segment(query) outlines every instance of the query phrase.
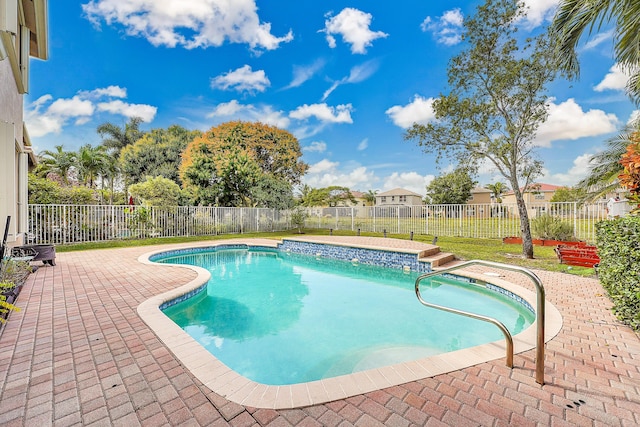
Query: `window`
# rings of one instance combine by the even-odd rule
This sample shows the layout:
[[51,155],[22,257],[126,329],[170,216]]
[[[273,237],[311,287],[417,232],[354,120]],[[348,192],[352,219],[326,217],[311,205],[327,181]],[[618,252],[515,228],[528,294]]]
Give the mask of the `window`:
[[537,193],[539,194],[535,194],[534,197],[535,200],[543,200],[545,199],[545,195],[541,193]]
[[391,200],[392,202],[395,201],[395,196],[391,196]]
[[399,196],[399,201],[402,202],[406,202],[407,200],[407,196]]
[[381,197],[381,202],[384,203],[386,202],[386,197],[384,196]]

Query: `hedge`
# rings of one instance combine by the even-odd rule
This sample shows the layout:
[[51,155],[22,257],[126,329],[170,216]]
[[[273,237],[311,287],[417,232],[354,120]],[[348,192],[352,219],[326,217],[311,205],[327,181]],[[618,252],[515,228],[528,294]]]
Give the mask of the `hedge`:
[[598,272],[600,281],[607,292],[613,303],[613,312],[619,319],[636,331],[640,331],[640,217],[628,216],[628,217],[600,222],[596,224],[596,239],[600,261]]

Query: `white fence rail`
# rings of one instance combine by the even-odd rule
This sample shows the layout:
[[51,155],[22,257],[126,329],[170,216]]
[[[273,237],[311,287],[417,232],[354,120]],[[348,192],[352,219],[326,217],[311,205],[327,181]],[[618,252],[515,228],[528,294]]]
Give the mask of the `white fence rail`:
[[[148,237],[192,236],[289,230],[293,228],[290,212],[259,208],[185,207],[160,208],[154,207],[98,205],[29,205],[29,241],[39,244],[60,244]],[[476,238],[498,238],[520,235],[519,215],[515,204],[477,204],[471,205],[381,206],[369,207],[308,208],[305,227],[396,234],[421,234]],[[527,206],[531,220],[542,214],[549,214],[571,223],[577,238],[593,242],[595,235],[595,223],[607,217],[606,203],[589,204],[567,203],[544,203]]]
[[29,240],[37,244],[62,244],[84,242],[92,242],[132,238],[211,235],[286,230],[291,228],[289,212],[260,208],[183,207],[160,208],[154,207],[97,205],[29,205]]
[[[405,234],[413,233],[440,236],[479,238],[500,238],[508,236],[520,236],[520,224],[518,210],[516,204],[472,204],[466,205],[385,206],[365,207],[309,208],[305,225],[309,228],[328,228],[338,230],[348,229],[354,231]],[[527,208],[531,220],[541,215],[548,214],[561,219],[572,224],[575,237],[582,240],[593,241],[595,237],[595,223],[607,218],[606,202],[589,204],[581,204],[572,202],[531,204]]]

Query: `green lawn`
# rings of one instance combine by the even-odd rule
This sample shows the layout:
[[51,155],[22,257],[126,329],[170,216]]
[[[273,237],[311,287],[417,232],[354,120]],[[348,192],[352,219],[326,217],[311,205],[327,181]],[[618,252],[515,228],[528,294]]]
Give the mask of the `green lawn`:
[[[439,237],[437,243],[442,251],[454,253],[457,258],[465,260],[479,259],[522,266],[528,268],[562,272],[583,276],[595,276],[594,269],[588,268],[567,266],[559,263],[552,247],[534,247],[535,259],[523,259],[521,245],[509,245],[503,244],[501,239],[490,239],[447,237]],[[296,236],[296,232],[277,232],[273,233],[253,233],[226,235],[161,238],[154,238],[135,240],[122,240],[94,243],[59,245],[55,248],[57,252],[66,252],[93,249],[144,246],[148,245],[165,244],[226,239],[243,237],[247,238],[254,237],[273,239]],[[306,235],[328,235],[330,231],[323,229],[304,229]],[[434,239],[432,235],[415,235],[413,240],[429,243]],[[334,230],[333,235],[355,235],[355,233],[347,230]],[[389,238],[409,239],[409,234],[388,234]],[[382,233],[364,233],[360,235],[367,236],[382,237]]]

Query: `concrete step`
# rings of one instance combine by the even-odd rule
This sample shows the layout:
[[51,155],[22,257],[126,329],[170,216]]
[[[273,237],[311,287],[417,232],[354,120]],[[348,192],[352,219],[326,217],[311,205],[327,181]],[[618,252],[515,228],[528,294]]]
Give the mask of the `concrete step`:
[[441,252],[437,252],[437,253],[426,256],[419,258],[420,261],[430,262],[432,267],[433,268],[441,266],[455,260],[455,255],[451,253]]

